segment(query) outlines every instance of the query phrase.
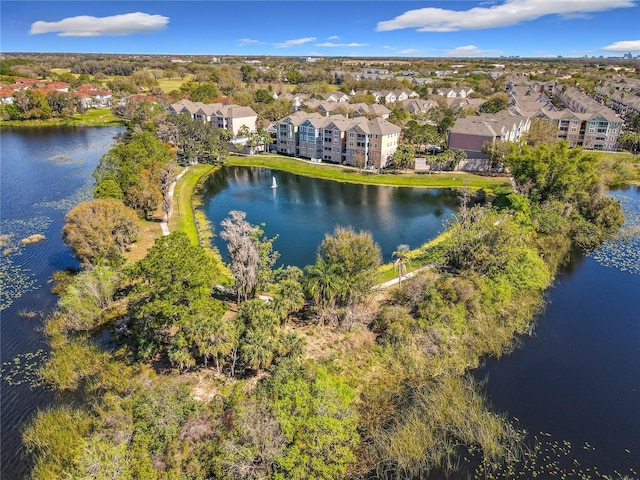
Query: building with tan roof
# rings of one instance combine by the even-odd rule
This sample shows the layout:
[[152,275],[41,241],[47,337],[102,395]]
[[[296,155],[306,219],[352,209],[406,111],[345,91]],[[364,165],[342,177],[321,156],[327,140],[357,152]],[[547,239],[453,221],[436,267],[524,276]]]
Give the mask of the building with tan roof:
[[276,122],[276,147],[278,152],[283,154],[341,164],[356,164],[360,155],[367,165],[384,167],[397,148],[401,130],[399,127],[381,118],[369,120],[365,117],[348,118],[341,115],[324,116],[317,113],[296,112]]
[[465,150],[469,159],[486,158],[482,151],[484,144],[505,141],[518,142],[528,131],[531,123],[529,118],[506,110],[493,114],[482,114],[478,116],[469,116],[457,119],[455,123],[447,132],[447,144],[450,150]]

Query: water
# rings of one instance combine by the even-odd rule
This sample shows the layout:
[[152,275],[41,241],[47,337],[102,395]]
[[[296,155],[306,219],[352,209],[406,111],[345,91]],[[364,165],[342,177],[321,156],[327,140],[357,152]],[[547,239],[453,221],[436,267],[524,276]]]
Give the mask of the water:
[[[616,241],[590,256],[578,258],[558,279],[548,295],[550,304],[538,321],[534,337],[525,339],[523,347],[499,361],[491,361],[478,373],[481,378],[488,374],[487,393],[496,409],[507,412],[532,434],[546,433],[548,441],[571,441],[573,456],[586,468],[596,466],[604,473],[640,471],[640,240],[636,232],[627,243]],[[31,417],[36,410],[54,401],[52,393],[42,388],[30,388],[28,371],[46,356],[41,317],[21,318],[18,311],[48,312],[55,302],[47,283],[54,271],[79,266],[60,239],[65,213],[78,202],[91,197],[93,167],[122,131],[116,128],[0,130],[1,234],[14,233],[11,246],[19,250],[0,260],[2,278],[1,357],[3,363],[1,432],[2,436],[1,478],[22,478],[29,469],[20,451],[20,425]],[[234,168],[210,178],[203,206],[216,229],[231,209],[245,210],[251,223],[264,223],[267,235],[281,234],[274,246],[282,255],[280,264],[304,266],[313,262],[321,239],[337,225],[348,225],[371,231],[375,240],[381,245],[386,262],[399,243],[417,247],[439,232],[457,204],[446,192],[349,185],[298,177],[270,170]],[[628,215],[640,227],[640,190],[628,190],[614,194],[624,199]],[[20,239],[35,233],[46,234],[46,241],[31,246],[16,246]],[[6,366],[17,358],[20,368]],[[275,175],[278,187],[270,188]],[[216,243],[223,253],[224,244]]]
[[622,201],[627,220],[623,229],[630,234],[625,239],[611,242],[594,254],[577,258],[568,269],[560,274],[548,295],[548,306],[537,322],[534,336],[524,340],[523,347],[499,361],[491,360],[478,373],[479,379],[488,376],[486,391],[491,402],[497,410],[505,412],[523,428],[548,444],[567,441],[571,444],[571,455],[562,458],[572,464],[575,458],[584,472],[588,467],[613,476],[615,471],[638,478],[640,474],[640,229],[640,188],[612,193]]
[[[0,134],[0,158],[1,164],[0,187],[0,234],[13,236],[2,249],[4,255],[0,257],[0,316],[0,351],[2,363],[1,406],[1,426],[2,444],[0,477],[5,478],[22,478],[27,472],[28,466],[21,455],[20,428],[37,410],[55,400],[51,391],[33,385],[35,368],[47,356],[47,348],[42,332],[43,318],[55,304],[56,297],[50,293],[49,279],[55,271],[79,267],[70,250],[62,243],[61,235],[65,214],[78,203],[92,198],[93,179],[91,175],[99,159],[115,142],[114,137],[123,133],[121,128],[57,128],[1,129]],[[37,244],[22,246],[20,240],[32,234],[45,234],[46,240]],[[24,315],[28,312],[36,313],[33,317]]]
[[[454,193],[448,190],[416,189],[355,185],[315,179],[264,169],[240,167],[229,167],[216,172],[205,184],[203,208],[215,231],[219,233],[221,221],[228,216],[231,209],[247,212],[246,220],[253,224],[264,224],[265,234],[270,237],[279,235],[273,246],[281,255],[278,264],[302,267],[315,262],[316,252],[326,233],[332,233],[335,227],[351,225],[355,230],[368,230],[381,248],[384,261],[391,261],[391,255],[401,243],[415,249],[444,230],[446,221],[454,214],[457,201]],[[227,252],[225,242],[217,235],[213,242],[224,256]],[[274,177],[278,188],[271,188]]]

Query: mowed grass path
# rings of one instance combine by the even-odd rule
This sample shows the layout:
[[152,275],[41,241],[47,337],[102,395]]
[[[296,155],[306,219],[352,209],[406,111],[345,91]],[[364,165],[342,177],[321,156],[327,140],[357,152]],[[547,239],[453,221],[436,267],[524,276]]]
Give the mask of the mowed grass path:
[[217,166],[204,164],[199,164],[190,166],[182,178],[178,181],[174,190],[173,201],[173,213],[169,221],[169,228],[171,232],[176,231],[183,231],[188,235],[193,244],[198,244],[198,232],[194,214],[193,196],[196,186],[200,180],[220,167]]
[[229,165],[236,166],[247,166],[268,168],[305,176],[342,182],[397,187],[448,188],[469,188],[473,190],[484,189],[489,196],[513,192],[510,181],[506,176],[484,176],[461,172],[416,173],[410,170],[379,174],[374,172],[366,171],[361,172],[356,168],[324,163],[313,163],[307,160],[278,155],[257,155],[246,157],[233,155],[229,160]]

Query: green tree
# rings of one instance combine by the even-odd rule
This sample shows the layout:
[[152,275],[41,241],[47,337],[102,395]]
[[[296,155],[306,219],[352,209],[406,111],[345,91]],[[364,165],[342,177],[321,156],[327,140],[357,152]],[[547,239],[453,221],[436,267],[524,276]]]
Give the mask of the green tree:
[[540,203],[552,200],[556,200],[568,203],[574,203],[578,201],[580,196],[589,196],[591,191],[598,182],[597,166],[599,162],[597,156],[593,153],[588,153],[580,148],[569,148],[567,142],[559,142],[553,145],[544,144],[534,148],[523,146],[520,151],[512,150],[506,158],[506,162],[512,174],[519,189],[527,194],[535,201]]
[[503,92],[499,92],[492,95],[488,98],[486,102],[481,105],[478,110],[478,112],[491,114],[496,113],[507,108],[510,100],[508,94]]
[[526,135],[526,143],[530,146],[535,147],[545,143],[553,143],[557,141],[558,129],[557,124],[551,120],[539,118],[532,118],[530,128]]
[[622,134],[619,138],[619,143],[630,152],[635,155],[640,152],[640,133],[631,131],[629,131]]
[[285,443],[280,455],[276,457],[273,478],[282,480],[286,478],[307,479],[334,479],[344,477],[348,469],[356,460],[354,449],[360,440],[357,431],[358,424],[355,407],[356,392],[341,379],[320,367],[313,369],[304,369],[292,361],[285,361],[277,368],[259,393],[266,396],[269,400],[273,414],[279,424]]
[[257,89],[254,94],[254,98],[255,102],[267,104],[272,104],[275,100],[271,93],[267,90],[263,89]]
[[113,198],[119,200],[124,200],[124,194],[119,186],[114,179],[107,179],[98,184],[94,189],[94,198]]
[[203,83],[198,85],[190,91],[190,96],[192,101],[197,102],[210,103],[219,97],[219,93],[215,85],[210,83]]
[[47,102],[51,109],[52,113],[59,117],[67,117],[73,115],[75,108],[74,98],[68,92],[53,91],[46,95]]
[[170,165],[175,163],[174,159],[166,145],[159,140],[151,132],[143,132],[134,135],[127,143],[117,145],[104,155],[101,159],[93,174],[98,185],[107,180],[113,180],[124,194],[125,204],[134,208],[143,216],[147,217],[158,208],[162,199],[161,190],[163,171]]
[[[337,301],[342,291],[344,284],[344,270],[342,265],[328,262],[322,258],[318,257],[315,264],[306,266],[304,270],[305,274],[303,282],[305,292],[312,297],[315,303],[321,312],[329,307],[333,307]],[[321,315],[321,322],[323,317]]]
[[246,83],[251,83],[255,81],[257,77],[257,72],[256,68],[250,65],[243,65],[240,69],[240,71],[242,75],[242,81]]
[[105,262],[109,264],[118,264],[122,262],[122,255],[134,243],[138,240],[140,232],[140,225],[134,211],[125,206],[121,201],[115,199],[103,198],[79,204],[66,215],[63,230],[63,241],[72,248],[76,256],[84,266],[93,266],[101,262]]
[[405,170],[413,165],[415,158],[415,150],[412,146],[404,144],[400,144],[397,149],[394,153],[392,157],[392,161],[396,166]]
[[326,234],[318,250],[318,256],[330,265],[338,265],[342,268],[345,281],[341,293],[341,302],[346,305],[353,305],[361,302],[370,295],[374,280],[375,269],[381,264],[381,254],[380,247],[374,241],[370,233],[365,231],[356,232],[352,227],[336,227],[332,235]]
[[52,117],[52,109],[47,100],[46,95],[42,91],[34,89],[27,89],[27,96],[29,103],[28,117],[35,119],[47,119]]
[[145,358],[172,345],[174,352],[178,356],[197,348],[195,342],[181,343],[182,338],[187,339],[185,332],[174,341],[173,337],[182,330],[197,330],[193,323],[199,320],[199,315],[208,316],[212,321],[221,317],[223,312],[220,302],[210,297],[217,271],[214,262],[205,249],[198,245],[192,245],[187,235],[182,232],[175,232],[157,239],[145,258],[136,263],[130,270],[129,274],[134,286],[129,307],[129,316],[134,319],[133,330],[138,347],[138,355]]
[[291,278],[287,278],[277,283],[273,299],[273,307],[281,321],[284,322],[289,315],[301,309],[304,305],[305,298],[303,289],[301,283],[297,280]]

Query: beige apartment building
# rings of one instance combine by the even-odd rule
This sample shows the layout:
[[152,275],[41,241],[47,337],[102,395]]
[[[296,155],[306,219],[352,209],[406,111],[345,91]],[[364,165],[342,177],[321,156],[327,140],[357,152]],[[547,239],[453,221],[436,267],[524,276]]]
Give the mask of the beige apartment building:
[[209,124],[213,127],[229,130],[234,137],[238,136],[240,130],[245,125],[251,133],[257,131],[257,114],[251,107],[235,105],[226,105],[221,103],[205,104],[201,102],[193,102],[189,100],[180,100],[180,101],[170,105],[168,110],[173,114],[188,114],[194,119]]
[[276,130],[277,134],[276,143],[277,151],[283,154],[340,164],[358,164],[361,158],[366,166],[385,167],[398,146],[401,128],[381,118],[370,120],[364,117],[347,118],[341,115],[324,116],[317,113],[296,112],[277,122]]

